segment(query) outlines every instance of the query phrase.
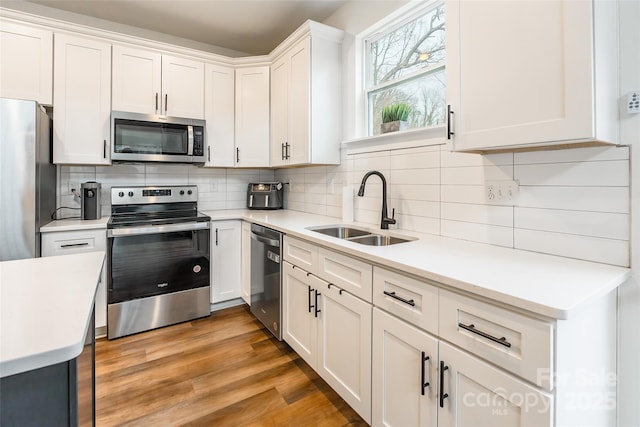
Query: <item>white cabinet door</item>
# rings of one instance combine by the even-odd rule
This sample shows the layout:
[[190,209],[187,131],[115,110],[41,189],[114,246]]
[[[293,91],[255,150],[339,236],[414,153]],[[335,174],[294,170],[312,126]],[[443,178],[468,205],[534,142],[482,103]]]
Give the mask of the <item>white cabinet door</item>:
[[438,340],[425,332],[375,307],[373,311],[372,426],[403,427],[407,426],[426,427],[436,426],[437,422],[438,382]]
[[235,73],[233,67],[205,64],[205,112],[206,126],[207,156],[204,166],[221,167],[233,167],[235,158],[234,112],[235,98]]
[[[617,62],[614,30],[606,31],[606,24],[615,27],[615,2],[597,2],[597,7],[590,1],[529,1],[521,2],[452,0],[447,2],[447,97],[452,110],[453,149],[460,151],[561,144],[599,140],[611,143],[617,143],[616,71],[612,72]],[[604,18],[594,20],[593,11],[605,9]],[[594,37],[600,37],[598,45],[594,44]],[[599,55],[595,62],[594,52]]]
[[286,164],[288,144],[290,143],[288,133],[288,117],[289,113],[288,109],[289,101],[288,99],[289,59],[287,55],[274,63],[271,67],[271,140],[270,144],[271,148],[271,166],[280,166]]
[[204,63],[198,61],[166,55],[162,56],[162,114],[174,117],[183,117],[195,119],[204,119]]
[[[41,248],[43,257],[75,254],[96,251],[107,251],[107,243],[106,230],[79,230],[59,232],[49,232],[41,234],[42,243]],[[95,305],[95,328],[106,328],[107,324],[107,298],[106,294],[107,280],[107,268],[104,266],[101,277],[101,281],[96,292]]]
[[270,111],[269,66],[264,66],[236,69],[235,139],[236,143],[235,166],[242,167],[258,167],[269,166],[269,129]]
[[241,221],[237,220],[231,220],[229,221],[212,221],[211,228],[212,249],[211,252],[211,303],[217,303],[241,297]]
[[113,49],[113,59],[112,106],[113,110],[150,114],[159,114],[161,106],[161,67],[162,55],[154,51],[115,45]]
[[315,288],[314,276],[300,268],[285,261],[282,264],[282,271],[283,301],[282,306],[283,314],[283,338],[305,362],[315,369],[317,364],[317,314],[315,309],[316,295],[316,291],[322,292]]
[[[312,75],[311,62],[310,38],[305,38],[293,47],[289,54],[290,67],[289,86],[289,119],[288,126],[290,145],[288,163],[293,164],[303,164],[312,161],[309,149],[310,141],[311,99],[311,77],[317,79],[321,76]],[[318,91],[315,96],[331,98],[333,94]],[[336,112],[329,109],[324,112],[326,117],[332,116]],[[317,144],[328,144],[330,141],[313,141]],[[318,120],[317,125],[322,126],[327,124]],[[316,70],[321,75],[322,70]]]
[[495,367],[441,341],[439,349],[440,355],[439,373],[442,377],[440,381],[438,423],[438,427],[468,426],[535,427],[553,425],[553,397],[537,389]]
[[246,304],[251,304],[251,223],[246,222],[242,222],[241,262],[242,278],[241,295]]
[[46,105],[52,105],[53,53],[53,35],[51,31],[10,22],[0,21],[0,97],[33,100]]
[[318,339],[318,363],[317,370],[320,375],[367,423],[371,423],[371,305],[333,285],[318,279],[316,282],[320,293],[318,302],[320,306]]
[[54,69],[54,98],[53,127],[54,131],[53,144],[53,159],[55,164],[83,164],[106,165],[110,164],[109,146],[110,142],[111,86],[111,44],[100,40],[56,33],[55,42]]

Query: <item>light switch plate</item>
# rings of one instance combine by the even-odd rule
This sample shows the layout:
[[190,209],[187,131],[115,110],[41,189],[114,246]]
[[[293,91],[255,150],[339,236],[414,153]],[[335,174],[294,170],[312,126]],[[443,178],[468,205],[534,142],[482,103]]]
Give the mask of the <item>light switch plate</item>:
[[514,205],[516,199],[519,192],[519,182],[514,180],[498,180],[494,181],[485,181],[485,199],[488,204],[501,205]]

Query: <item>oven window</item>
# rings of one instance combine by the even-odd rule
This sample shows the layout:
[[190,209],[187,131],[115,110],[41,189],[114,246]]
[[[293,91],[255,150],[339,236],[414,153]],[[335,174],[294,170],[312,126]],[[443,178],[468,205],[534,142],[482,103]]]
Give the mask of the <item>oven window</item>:
[[117,119],[115,122],[115,152],[121,153],[185,155],[188,151],[188,137],[187,126],[175,124],[143,122]]
[[209,230],[199,230],[164,233],[113,237],[109,242],[110,275],[109,282],[108,303],[115,303],[129,300],[208,286],[210,282],[209,253]]

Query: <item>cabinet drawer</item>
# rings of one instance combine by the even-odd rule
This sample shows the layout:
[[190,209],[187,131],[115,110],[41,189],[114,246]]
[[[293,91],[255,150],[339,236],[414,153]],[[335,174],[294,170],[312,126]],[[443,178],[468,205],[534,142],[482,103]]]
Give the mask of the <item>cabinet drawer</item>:
[[102,250],[106,250],[106,231],[102,229],[94,230],[83,230],[64,232],[42,233],[42,256],[52,256],[78,253]]
[[552,386],[551,380],[553,371],[553,324],[527,317],[502,308],[441,289],[439,293],[439,335],[444,339],[457,345],[462,348],[546,389],[551,390]]
[[403,319],[416,326],[438,335],[438,288],[422,281],[378,267],[374,267],[373,274],[373,304]]
[[350,293],[359,297],[368,302],[372,302],[372,273],[373,269],[372,265],[360,260],[319,247],[317,275],[324,280],[346,290]]
[[316,269],[318,257],[318,246],[288,236],[284,236],[283,242],[283,259],[313,274],[316,274]]

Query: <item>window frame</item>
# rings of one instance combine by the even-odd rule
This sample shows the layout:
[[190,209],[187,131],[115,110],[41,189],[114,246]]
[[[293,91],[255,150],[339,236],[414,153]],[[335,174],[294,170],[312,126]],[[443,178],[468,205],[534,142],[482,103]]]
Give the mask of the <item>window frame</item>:
[[[377,138],[381,134],[374,134],[372,124],[373,120],[372,99],[371,95],[388,88],[396,86],[441,70],[446,70],[446,54],[444,60],[421,69],[411,72],[396,79],[371,86],[372,79],[370,63],[371,44],[375,42],[421,16],[428,13],[441,5],[445,6],[445,0],[415,1],[383,19],[357,37],[358,48],[361,49],[360,59],[361,73],[359,104],[361,123],[361,135],[370,138]],[[431,132],[431,130],[444,128],[444,124],[410,129],[411,132],[422,131],[434,136],[428,136],[431,138],[439,136],[439,132]],[[445,99],[446,97],[446,83],[445,85]]]

